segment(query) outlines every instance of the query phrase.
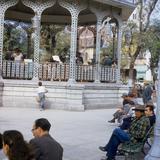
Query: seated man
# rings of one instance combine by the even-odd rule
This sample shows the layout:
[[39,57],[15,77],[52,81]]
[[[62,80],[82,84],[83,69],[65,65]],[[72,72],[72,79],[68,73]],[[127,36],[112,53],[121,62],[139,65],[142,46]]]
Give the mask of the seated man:
[[33,147],[35,152],[35,156],[36,160],[62,160],[63,158],[63,149],[61,145],[52,137],[51,136],[49,133],[51,125],[49,121],[45,118],[41,118],[34,121],[32,132],[34,137],[30,142],[30,143]]
[[127,132],[119,128],[116,128],[113,132],[109,141],[108,144],[103,147],[101,146],[98,148],[102,151],[107,152],[106,156],[107,156],[105,160],[115,160],[115,158],[119,144],[123,143],[129,141],[127,142],[136,143],[141,142],[142,140],[145,136],[147,130],[150,125],[149,119],[145,116],[144,111],[145,111],[145,107],[142,105],[137,105],[134,110],[135,110],[135,117],[132,122],[130,127]]
[[145,115],[148,117],[150,121],[150,125],[153,126],[155,124],[156,118],[154,111],[154,105],[150,103],[147,103],[145,109]]
[[133,98],[132,94],[129,94],[123,93],[122,97],[123,99],[123,107],[120,107],[113,115],[113,119],[107,122],[114,123],[115,123],[116,118],[120,124],[120,121],[121,123],[122,117],[123,117],[128,114],[128,113],[130,110],[131,106],[133,106],[135,104],[133,100],[131,99]]
[[[145,105],[145,115],[149,118],[150,122],[150,126],[153,126],[155,123],[156,117],[154,113],[154,105],[150,103],[147,103],[146,107]],[[123,121],[122,125],[118,126],[123,130],[127,130],[130,126],[133,119],[133,117],[126,117],[128,118],[124,118]]]

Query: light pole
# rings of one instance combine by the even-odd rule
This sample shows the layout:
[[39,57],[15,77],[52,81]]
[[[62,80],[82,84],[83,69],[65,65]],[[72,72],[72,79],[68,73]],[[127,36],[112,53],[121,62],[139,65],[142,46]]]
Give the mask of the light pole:
[[158,88],[157,93],[158,91],[157,96],[157,101],[156,116],[156,122],[154,130],[154,140],[151,148],[148,154],[145,158],[145,160],[160,160],[160,59],[159,57],[158,70]]

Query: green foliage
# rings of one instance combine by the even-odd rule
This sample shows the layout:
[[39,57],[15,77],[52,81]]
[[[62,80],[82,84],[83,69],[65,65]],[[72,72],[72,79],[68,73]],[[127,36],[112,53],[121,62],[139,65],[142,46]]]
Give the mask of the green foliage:
[[66,34],[64,31],[60,31],[62,32],[57,33],[56,38],[56,46],[54,50],[55,54],[61,56],[64,54],[67,55],[69,51],[70,47],[70,34]]
[[160,54],[160,35],[159,37],[160,33],[160,21],[157,20],[156,23],[152,24],[152,26],[150,26],[150,28],[147,32],[146,47],[148,47],[151,53],[151,67],[154,68],[158,66],[158,62]]
[[41,29],[41,45],[40,47],[43,51],[43,56],[41,57],[41,61],[50,61],[53,54],[54,55],[58,55],[60,57],[66,57],[67,53],[68,54],[70,46],[70,34],[68,34],[64,33],[64,26],[54,25],[43,25]]
[[21,30],[23,29],[17,28],[12,27],[14,26],[9,26],[9,27],[4,29],[4,38],[3,49],[4,53],[3,55],[5,59],[6,52],[9,51],[14,50],[16,48],[20,48],[22,51],[22,53],[26,53],[27,51],[27,39],[26,35],[24,31]]

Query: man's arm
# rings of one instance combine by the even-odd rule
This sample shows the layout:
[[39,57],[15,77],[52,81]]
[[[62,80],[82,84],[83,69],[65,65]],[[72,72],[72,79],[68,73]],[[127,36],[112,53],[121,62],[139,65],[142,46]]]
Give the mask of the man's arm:
[[40,148],[35,139],[32,139],[30,142],[30,143],[34,150],[34,154],[36,159],[40,159],[39,158],[41,154],[41,152]]

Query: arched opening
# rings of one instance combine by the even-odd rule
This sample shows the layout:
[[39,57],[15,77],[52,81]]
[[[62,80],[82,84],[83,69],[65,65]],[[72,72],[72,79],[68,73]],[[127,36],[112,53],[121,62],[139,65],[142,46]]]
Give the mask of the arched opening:
[[83,59],[83,64],[86,65],[93,65],[95,62],[95,58],[96,40],[96,27],[95,23],[96,21],[96,17],[88,8],[80,12],[79,19],[78,37],[78,47],[77,51],[80,52]]
[[95,26],[88,26],[84,27],[79,27],[80,32],[79,35],[79,39],[78,46],[79,44],[78,51],[82,54],[83,62],[84,65],[93,64],[93,58],[95,46]]
[[[55,62],[59,61],[61,63],[68,63],[69,59],[70,41],[70,31],[68,26],[69,26],[71,21],[71,17],[70,12],[66,9],[62,7],[57,3],[55,5],[51,7],[46,9],[42,14],[42,24],[41,31],[40,50],[41,51],[40,53],[41,59],[40,57],[40,62]],[[49,18],[49,22],[45,22],[46,17],[47,18]],[[65,17],[64,15],[66,15],[66,19]],[[60,22],[59,20],[60,18]]]
[[[31,35],[32,31],[31,26],[32,28],[31,21],[31,17],[33,17],[34,13],[31,9],[23,5],[22,2],[18,2],[15,6],[11,7],[7,10],[5,14],[4,31],[4,37],[3,54],[3,58],[6,60],[14,60],[15,57],[11,56],[14,54],[15,48],[17,48],[21,51],[23,55],[23,59],[26,58],[31,58],[33,54],[33,52],[31,40]],[[21,11],[22,13],[25,9],[26,12],[22,14]]]
[[118,57],[117,52],[117,22],[115,18],[111,16],[107,16],[103,19],[102,24],[102,25],[100,29],[101,41],[101,64],[109,66],[116,65],[117,63],[117,55]]

